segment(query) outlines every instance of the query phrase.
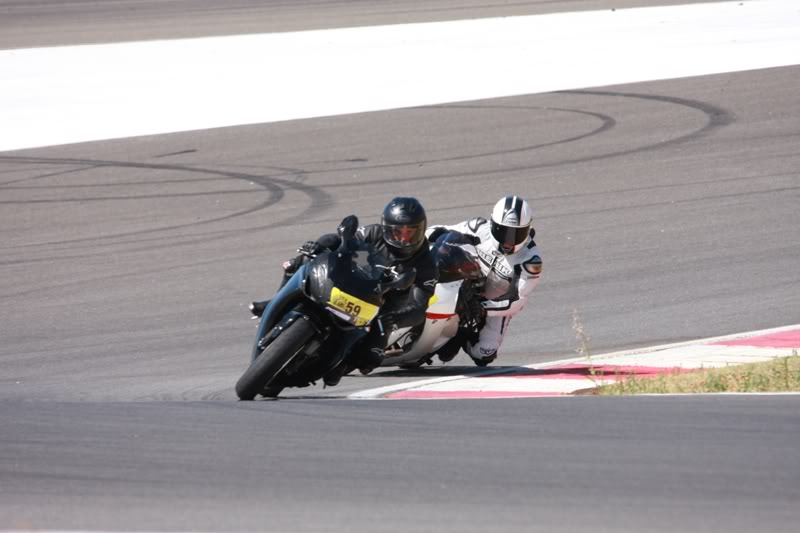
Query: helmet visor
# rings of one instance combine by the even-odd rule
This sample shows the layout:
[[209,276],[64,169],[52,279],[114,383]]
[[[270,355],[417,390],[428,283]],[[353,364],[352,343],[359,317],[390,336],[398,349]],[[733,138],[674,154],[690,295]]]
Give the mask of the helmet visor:
[[383,224],[383,230],[384,238],[387,243],[395,247],[402,248],[413,247],[421,243],[424,237],[425,227],[424,223],[412,225],[397,225]]
[[523,243],[528,237],[530,233],[530,226],[515,227],[502,225],[492,221],[492,225],[491,230],[493,238],[498,242],[501,249],[506,253],[510,253],[514,251],[515,247]]

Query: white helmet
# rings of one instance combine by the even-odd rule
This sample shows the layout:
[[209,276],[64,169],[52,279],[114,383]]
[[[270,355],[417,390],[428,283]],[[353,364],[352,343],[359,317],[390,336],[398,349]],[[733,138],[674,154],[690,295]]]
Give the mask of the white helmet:
[[529,240],[531,231],[532,213],[530,206],[523,198],[516,196],[506,196],[498,201],[493,208],[491,216],[491,234],[501,252],[506,255],[510,255],[521,249]]

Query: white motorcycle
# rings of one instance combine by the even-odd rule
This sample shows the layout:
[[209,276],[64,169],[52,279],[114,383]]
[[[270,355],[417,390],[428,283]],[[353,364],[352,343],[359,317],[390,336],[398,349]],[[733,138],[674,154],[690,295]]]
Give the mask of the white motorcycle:
[[440,236],[432,246],[439,273],[439,280],[429,304],[424,325],[411,328],[398,328],[390,334],[381,367],[417,368],[425,364],[432,364],[434,355],[444,362],[450,361],[456,356],[465,340],[474,340],[485,319],[485,312],[480,299],[480,291],[485,281],[474,245],[470,238],[458,232],[452,231]]

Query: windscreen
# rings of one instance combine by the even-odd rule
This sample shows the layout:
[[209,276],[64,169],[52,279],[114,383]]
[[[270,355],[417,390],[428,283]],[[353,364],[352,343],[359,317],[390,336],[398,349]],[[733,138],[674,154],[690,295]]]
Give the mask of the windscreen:
[[353,251],[351,257],[352,274],[357,278],[364,280],[375,281],[379,280],[388,266],[386,258],[371,247],[367,246],[360,246],[357,250]]

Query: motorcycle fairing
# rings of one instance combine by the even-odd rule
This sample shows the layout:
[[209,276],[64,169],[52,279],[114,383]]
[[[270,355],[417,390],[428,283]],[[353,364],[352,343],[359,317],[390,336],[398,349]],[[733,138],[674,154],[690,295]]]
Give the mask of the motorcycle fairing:
[[303,289],[303,284],[307,268],[306,265],[302,265],[269,303],[263,312],[256,337],[256,341],[251,356],[251,362],[254,361],[263,350],[259,345],[264,337],[274,328],[278,321],[283,318],[286,313],[287,308],[300,300],[304,294]]
[[[369,249],[358,249],[350,251],[321,254],[309,266],[307,286],[308,295],[317,302],[334,308],[347,316],[337,315],[344,320],[360,327],[368,324],[375,316],[371,312],[380,308],[383,303],[383,295],[374,291],[384,271],[373,263],[380,259],[371,254]],[[358,312],[354,312],[356,307],[360,307]]]
[[335,286],[331,287],[331,294],[328,303],[328,309],[342,319],[358,327],[363,327],[368,325],[377,315],[379,311],[379,306],[375,305],[349,294]]
[[438,283],[436,287],[434,296],[430,300],[429,305],[426,311],[426,318],[433,320],[437,320],[446,319],[456,314],[456,310],[460,288],[463,283],[463,279],[450,282]]

